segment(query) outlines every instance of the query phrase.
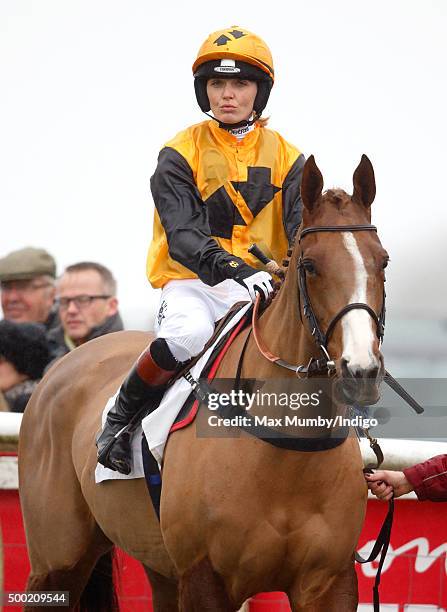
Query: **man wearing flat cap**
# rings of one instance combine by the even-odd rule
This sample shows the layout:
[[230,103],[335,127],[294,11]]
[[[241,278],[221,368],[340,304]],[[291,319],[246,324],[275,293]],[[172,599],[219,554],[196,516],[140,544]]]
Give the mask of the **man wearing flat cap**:
[[54,305],[56,266],[54,258],[44,249],[31,247],[26,247],[8,254],[0,259],[0,279],[1,301],[4,319],[20,323],[25,322],[43,323],[48,332],[59,324],[57,310]]

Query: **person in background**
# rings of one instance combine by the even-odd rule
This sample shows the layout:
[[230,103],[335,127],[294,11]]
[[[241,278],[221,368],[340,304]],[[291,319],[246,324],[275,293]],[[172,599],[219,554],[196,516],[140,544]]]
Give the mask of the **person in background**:
[[433,501],[447,501],[447,454],[436,456],[424,462],[415,465],[402,471],[376,470],[371,474],[365,474],[365,478],[368,484],[368,487],[375,496],[383,500],[388,500],[392,497],[399,497],[414,490],[419,500],[422,501],[428,500]]
[[34,322],[43,323],[48,332],[59,324],[57,310],[54,304],[55,291],[56,264],[53,257],[44,249],[31,247],[27,247],[8,254],[0,259],[0,280],[1,302],[4,318],[9,321],[20,322]]
[[50,360],[50,353],[45,332],[45,328],[42,324],[30,323],[18,323],[4,319],[0,323],[0,392],[9,412],[23,412],[30,397],[42,376],[45,369]]
[[123,330],[123,323],[118,310],[118,300],[116,296],[117,287],[116,282],[110,270],[99,263],[86,261],[74,264],[67,267],[57,282],[57,302],[61,325],[50,333],[50,340],[60,347],[56,357],[64,355],[78,346],[92,339],[109,333]]

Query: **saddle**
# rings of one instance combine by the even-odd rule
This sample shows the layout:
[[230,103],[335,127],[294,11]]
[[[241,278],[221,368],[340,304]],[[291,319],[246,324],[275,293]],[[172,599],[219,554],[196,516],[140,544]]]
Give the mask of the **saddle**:
[[[227,314],[217,323],[214,333],[200,354],[189,361],[179,370],[169,383],[170,387],[183,376],[192,383],[191,392],[181,408],[174,422],[169,431],[169,435],[173,432],[188,426],[194,421],[201,402],[196,398],[193,381],[188,376],[191,369],[209,349],[215,344],[214,348],[200,375],[209,381],[213,379],[220,364],[229,347],[240,332],[250,324],[250,310],[242,316],[239,322],[217,341],[221,332],[237,312],[246,305],[246,302],[239,302],[233,306]],[[158,462],[150,451],[146,437],[142,435],[142,454],[144,473],[150,496],[156,513],[159,519],[162,480]],[[150,412],[155,409],[152,404]]]

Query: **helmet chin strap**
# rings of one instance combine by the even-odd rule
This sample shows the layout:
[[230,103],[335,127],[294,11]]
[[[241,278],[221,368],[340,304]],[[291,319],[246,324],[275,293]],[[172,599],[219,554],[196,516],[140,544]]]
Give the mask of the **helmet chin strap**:
[[255,123],[259,119],[261,115],[254,111],[253,117],[234,124],[226,123],[219,120],[211,114],[209,112],[205,112],[206,115],[218,123],[219,127],[228,131],[229,130],[236,129],[244,127],[249,127]]

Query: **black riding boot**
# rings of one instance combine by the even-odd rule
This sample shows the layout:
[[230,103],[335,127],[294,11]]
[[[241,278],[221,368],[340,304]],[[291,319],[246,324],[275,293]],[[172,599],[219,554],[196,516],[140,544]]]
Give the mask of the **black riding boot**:
[[[166,387],[166,384],[173,375],[178,364],[170,352],[164,339],[157,339],[142,354],[123,383],[114,405],[108,414],[104,428],[97,438],[96,443],[98,451],[98,462],[110,469],[125,474],[129,474],[132,468],[131,447],[131,433],[117,434],[125,427],[136,413],[148,402],[152,399],[156,402],[157,396],[161,397]],[[161,362],[165,367],[160,367],[157,362]]]

